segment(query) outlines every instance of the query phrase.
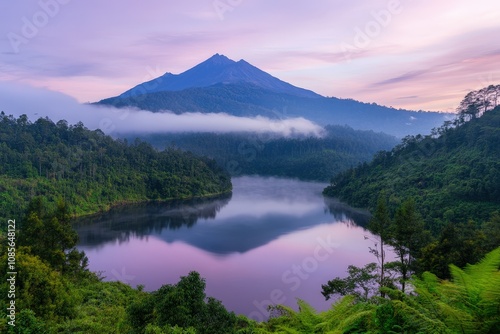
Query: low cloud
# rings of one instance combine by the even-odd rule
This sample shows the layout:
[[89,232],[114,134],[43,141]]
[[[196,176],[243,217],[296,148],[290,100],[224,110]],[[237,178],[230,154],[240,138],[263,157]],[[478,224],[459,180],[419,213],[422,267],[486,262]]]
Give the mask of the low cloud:
[[221,113],[185,113],[180,115],[169,112],[154,113],[147,111],[128,108],[119,109],[112,107],[91,105],[78,103],[75,99],[67,95],[42,88],[37,88],[22,84],[7,82],[0,82],[0,111],[4,111],[8,115],[20,116],[18,115],[26,114],[32,122],[41,117],[47,117],[56,122],[63,119],[74,125],[81,121],[89,129],[100,129],[108,134],[141,133],[186,132],[249,132],[266,133],[271,132],[285,136],[300,135],[306,135],[321,136],[323,128],[304,118],[277,119],[277,120],[259,116],[255,117],[238,117]]

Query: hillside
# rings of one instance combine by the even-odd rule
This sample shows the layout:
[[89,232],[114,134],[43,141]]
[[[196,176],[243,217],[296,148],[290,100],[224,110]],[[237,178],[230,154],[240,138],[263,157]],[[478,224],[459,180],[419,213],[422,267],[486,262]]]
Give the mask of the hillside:
[[476,111],[468,122],[464,115],[470,115],[470,108],[465,108],[454,123],[448,122],[436,131],[433,136],[406,137],[393,151],[379,153],[371,163],[362,165],[333,177],[329,187],[324,190],[325,195],[337,197],[357,207],[374,208],[377,200],[377,195],[384,190],[393,204],[397,204],[410,197],[414,198],[429,227],[436,230],[446,222],[486,221],[494,211],[500,211],[500,106],[494,109],[485,111],[480,118]]
[[410,134],[426,134],[443,123],[451,115],[443,113],[402,110],[370,103],[365,103],[349,99],[327,98],[308,90],[294,86],[270,75],[243,60],[236,62],[221,55],[216,55],[189,70],[177,75],[169,73],[148,82],[140,84],[118,96],[100,100],[97,104],[114,106],[119,108],[134,107],[155,112],[170,111],[176,113],[194,112],[209,113],[225,113],[237,116],[253,117],[259,115],[275,119],[302,117],[323,125],[332,124],[347,125],[355,129],[383,132],[400,137]]
[[316,137],[288,138],[270,135],[237,133],[220,134],[214,133],[201,133],[159,134],[144,135],[140,138],[150,143],[159,149],[173,147],[188,151],[214,159],[232,175],[246,175],[253,174],[274,176],[291,177],[307,180],[327,181],[335,174],[366,161],[370,161],[377,151],[392,149],[397,143],[396,138],[383,134],[370,131],[360,131],[344,126],[326,126],[325,136],[320,138]]
[[73,208],[72,215],[80,215],[100,211],[118,203],[198,197],[224,193],[232,190],[229,176],[219,168],[213,160],[199,158],[191,154],[172,149],[159,152],[147,143],[137,141],[130,145],[123,141],[117,141],[105,135],[99,130],[91,131],[85,128],[83,124],[69,125],[64,121],[54,123],[48,119],[41,118],[32,124],[25,115],[16,119],[1,112],[0,117],[0,210],[3,217],[19,217],[25,210],[29,201],[36,196],[44,196],[53,207],[59,199],[63,199]]

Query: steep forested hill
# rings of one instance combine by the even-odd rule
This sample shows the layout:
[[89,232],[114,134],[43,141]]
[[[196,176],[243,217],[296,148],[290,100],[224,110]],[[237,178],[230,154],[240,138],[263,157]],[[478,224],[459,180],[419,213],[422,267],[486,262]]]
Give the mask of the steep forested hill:
[[470,105],[466,108],[462,108],[456,122],[447,122],[430,136],[407,137],[392,151],[379,153],[373,161],[342,173],[333,178],[330,186],[323,191],[326,195],[338,197],[355,206],[374,208],[379,192],[384,191],[390,196],[391,203],[398,203],[409,197],[414,197],[421,212],[429,225],[436,227],[441,222],[466,222],[471,219],[478,221],[486,221],[492,212],[500,210],[500,106],[492,109],[485,106]]
[[333,175],[365,161],[371,160],[376,152],[393,148],[397,143],[396,137],[370,131],[358,131],[346,126],[327,126],[324,137],[304,137],[286,138],[269,134],[256,134],[234,133],[225,134],[207,133],[191,133],[144,135],[142,139],[161,149],[174,146],[193,153],[207,156],[214,159],[229,172],[234,175],[251,174],[292,177],[308,180],[328,181]]
[[30,199],[36,196],[44,196],[49,202],[54,203],[60,198],[65,200],[73,209],[73,214],[84,214],[106,209],[111,205],[123,202],[203,196],[231,191],[230,177],[216,165],[215,161],[197,157],[192,154],[171,149],[160,153],[147,143],[137,141],[130,145],[123,141],[116,141],[99,130],[93,131],[86,129],[82,123],[68,125],[66,121],[60,121],[56,124],[46,118],[41,118],[32,124],[24,115],[16,119],[1,112],[0,117],[0,210],[2,217],[20,217]]

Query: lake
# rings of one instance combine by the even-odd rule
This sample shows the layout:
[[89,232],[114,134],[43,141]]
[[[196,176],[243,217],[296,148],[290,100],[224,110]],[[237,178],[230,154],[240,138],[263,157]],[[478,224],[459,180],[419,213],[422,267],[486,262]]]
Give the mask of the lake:
[[367,250],[373,243],[371,234],[362,227],[369,219],[367,213],[354,210],[332,199],[324,198],[321,193],[326,184],[288,179],[253,176],[233,178],[233,194],[213,199],[202,199],[155,204],[133,205],[114,209],[102,215],[84,218],[74,224],[80,238],[78,248],[88,255],[91,271],[102,272],[106,280],[120,280],[133,286],[144,285],[146,291],[153,291],[165,284],[173,284],[191,271],[198,271],[206,280],[206,294],[222,301],[226,308],[238,314],[244,314],[256,320],[267,319],[267,305],[278,303],[296,308],[296,298],[305,300],[318,310],[327,310],[333,301],[325,301],[321,293],[321,285],[337,276],[345,276],[348,265],[362,266],[376,260]]

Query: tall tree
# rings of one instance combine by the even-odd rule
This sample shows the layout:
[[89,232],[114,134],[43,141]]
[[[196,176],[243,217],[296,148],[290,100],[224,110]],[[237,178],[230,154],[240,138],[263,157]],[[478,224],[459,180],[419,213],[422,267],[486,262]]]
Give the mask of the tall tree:
[[[373,217],[370,221],[368,227],[377,237],[374,248],[370,248],[370,252],[378,259],[380,266],[379,286],[381,287],[387,286],[386,271],[385,265],[386,265],[385,249],[386,241],[390,239],[391,231],[391,221],[385,192],[381,192],[378,199],[376,209]],[[381,289],[381,296],[384,297],[385,293]]]
[[63,271],[67,261],[67,253],[76,246],[78,239],[77,233],[72,228],[70,224],[68,210],[66,205],[61,199],[57,205],[56,212],[47,212],[46,205],[41,197],[36,197],[30,204],[26,215],[21,226],[21,232],[19,238],[19,245],[30,247],[32,254],[36,255],[57,270]]
[[424,231],[424,224],[422,218],[417,212],[415,202],[413,198],[412,198],[402,203],[400,207],[396,211],[393,224],[391,228],[390,238],[388,242],[393,248],[398,258],[398,263],[399,271],[401,274],[401,286],[402,292],[405,292],[405,286],[407,281],[410,277],[413,263],[418,254],[419,249],[423,246],[426,234]]

